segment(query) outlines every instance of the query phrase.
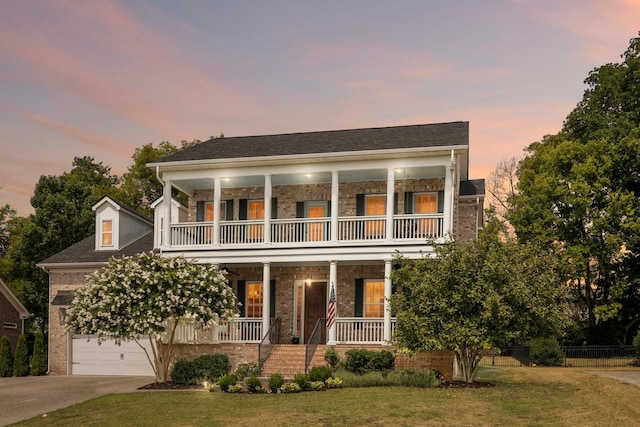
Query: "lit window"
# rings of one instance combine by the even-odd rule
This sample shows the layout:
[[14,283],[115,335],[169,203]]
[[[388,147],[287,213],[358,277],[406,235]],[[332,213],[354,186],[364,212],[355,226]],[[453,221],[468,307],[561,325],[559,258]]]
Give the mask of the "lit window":
[[113,239],[112,220],[103,220],[102,223],[102,245],[105,246],[112,246],[113,244]]
[[[214,206],[213,202],[206,202],[205,205],[204,220],[208,222],[214,222]],[[205,240],[208,244],[212,241],[213,233],[213,227],[209,226],[205,226]],[[222,201],[220,204],[220,211],[219,216],[220,220],[226,220],[226,202]]]
[[245,313],[246,317],[253,318],[261,318],[263,311],[262,312],[263,304],[263,286],[262,282],[247,282],[246,287],[246,308]]
[[[365,214],[368,216],[385,215],[386,211],[386,196],[382,195],[370,195],[365,197]],[[384,219],[378,220],[370,220],[366,221],[366,237],[383,237],[386,230],[386,223]]]
[[[248,220],[260,220],[264,219],[264,200],[249,200],[247,208]],[[249,241],[258,241],[262,240],[263,234],[263,224],[253,224],[249,226]]]
[[384,317],[384,280],[377,280],[365,280],[364,297],[364,317],[379,318]]
[[[414,214],[422,214],[437,213],[437,193],[419,193],[414,195]],[[434,218],[435,219],[421,219],[417,221],[417,236],[438,236],[438,220]]]
[[[327,204],[326,202],[307,202],[307,218],[323,218],[327,216],[326,214]],[[310,222],[308,230],[308,239],[311,241],[320,241],[324,240],[324,222]]]

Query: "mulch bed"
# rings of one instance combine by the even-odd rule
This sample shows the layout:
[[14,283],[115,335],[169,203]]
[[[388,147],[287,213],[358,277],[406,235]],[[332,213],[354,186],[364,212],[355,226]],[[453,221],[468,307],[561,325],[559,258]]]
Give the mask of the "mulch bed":
[[[139,390],[202,390],[205,388],[201,385],[190,385],[178,384],[173,382],[157,383],[154,382],[140,387]],[[462,381],[442,381],[439,388],[480,388],[490,388],[495,387],[495,384],[484,382],[477,382],[469,383]]]

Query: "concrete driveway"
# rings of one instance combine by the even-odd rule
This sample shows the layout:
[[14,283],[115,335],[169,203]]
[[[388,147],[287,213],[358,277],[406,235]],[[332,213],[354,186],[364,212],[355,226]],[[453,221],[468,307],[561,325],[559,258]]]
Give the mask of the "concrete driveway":
[[604,370],[584,371],[597,375],[615,379],[632,384],[640,387],[640,370],[636,369],[637,370]]
[[0,426],[2,426],[40,415],[103,395],[113,393],[124,393],[135,392],[139,387],[154,382],[154,377],[85,376],[42,376],[38,377],[18,377],[0,378]]

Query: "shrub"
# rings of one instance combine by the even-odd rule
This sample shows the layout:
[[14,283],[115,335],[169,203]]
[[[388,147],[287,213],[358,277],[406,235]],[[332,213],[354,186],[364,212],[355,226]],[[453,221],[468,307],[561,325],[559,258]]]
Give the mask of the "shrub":
[[13,356],[11,350],[11,344],[7,336],[2,336],[0,339],[0,377],[9,377],[13,375]]
[[14,356],[13,375],[17,377],[28,376],[29,374],[29,354],[25,335],[21,334],[18,340]]
[[[309,388],[314,391],[320,391],[324,390],[326,384],[321,381],[312,381],[310,382],[309,383]],[[328,378],[327,381],[331,380],[333,378]]]
[[199,383],[198,375],[195,364],[191,361],[182,359],[175,362],[171,371],[171,378],[173,382],[180,384],[189,385],[194,385]]
[[336,369],[340,363],[340,358],[338,354],[333,346],[330,346],[325,350],[324,359],[332,368]]
[[230,384],[227,390],[228,393],[238,393],[242,392],[243,388],[242,385],[238,384],[232,384],[231,386]]
[[284,383],[284,379],[281,373],[272,373],[268,379],[268,382],[269,388],[273,393],[277,392],[277,390],[281,388]]
[[218,379],[218,385],[220,386],[221,390],[225,392],[229,392],[231,386],[235,386],[237,383],[237,379],[235,375],[233,374],[226,374]]
[[231,367],[227,354],[216,353],[215,354],[203,355],[193,360],[198,377],[199,382],[204,380],[215,381],[222,376],[230,372]]
[[258,376],[259,372],[259,368],[257,362],[242,362],[235,368],[234,373],[239,379],[254,375]]
[[301,390],[300,386],[296,383],[293,382],[284,384],[280,387],[280,391],[283,393],[297,393],[301,391]]
[[36,334],[33,349],[33,353],[31,359],[30,375],[37,376],[46,374],[48,368],[47,365],[47,358],[45,344],[45,340],[44,335],[42,331],[38,330]]
[[308,378],[306,374],[302,373],[298,373],[294,375],[293,381],[294,383],[298,384],[301,390],[305,390],[307,388],[308,384]]
[[252,375],[245,381],[247,388],[247,389],[250,393],[254,393],[258,392],[262,389],[262,385],[261,381],[256,375]]
[[320,381],[324,382],[328,378],[332,376],[333,370],[330,366],[314,366],[309,370],[308,377],[309,381]]
[[342,381],[340,378],[336,377],[335,378],[331,377],[329,378],[327,378],[326,383],[327,388],[337,388],[342,387]]
[[342,385],[345,387],[378,387],[390,385],[384,374],[379,371],[370,371],[363,374],[359,374],[344,370],[345,371],[339,371],[339,377],[342,381]]
[[230,371],[230,363],[226,354],[215,353],[217,354],[204,355],[190,361],[183,359],[176,361],[171,372],[171,380],[179,384],[193,385],[198,384],[204,381],[218,381],[216,380]]
[[565,358],[565,355],[555,338],[551,337],[541,337],[535,339],[530,342],[531,352],[531,362],[537,365],[544,366],[562,366]]
[[432,387],[436,387],[440,385],[440,377],[435,370],[420,370],[416,371],[402,370],[392,370],[387,375],[387,379],[389,385],[409,387],[418,387],[423,388]]
[[343,364],[343,366],[347,371],[359,374],[363,374],[370,371],[387,371],[393,369],[395,357],[391,352],[385,350],[381,351],[377,351],[362,349],[353,349],[346,352],[346,359]]

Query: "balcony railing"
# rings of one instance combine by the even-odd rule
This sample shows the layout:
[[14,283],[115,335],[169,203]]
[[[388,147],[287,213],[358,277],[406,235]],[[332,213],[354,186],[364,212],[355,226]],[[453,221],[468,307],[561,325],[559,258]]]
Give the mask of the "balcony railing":
[[[314,244],[321,245],[331,241],[331,218],[307,218],[275,219],[271,220],[271,244],[277,246],[288,246],[304,243],[305,245]],[[443,237],[444,233],[443,226],[444,214],[435,214],[393,215],[393,235],[391,239],[405,241],[435,239]],[[372,242],[386,240],[386,216],[357,216],[355,217],[338,217],[338,242]],[[264,244],[264,220],[243,220],[241,221],[224,221],[220,222],[219,239],[219,246],[233,246]],[[214,222],[190,222],[171,224],[171,247],[187,247],[210,246],[214,244]]]
[[[381,318],[364,318],[360,317],[346,318],[336,318],[336,341],[340,344],[384,344],[384,320]],[[392,317],[391,324],[391,337],[393,337],[395,331],[396,319]]]
[[[174,343],[259,343],[262,339],[262,318],[242,318],[238,317],[230,321],[220,321],[218,325],[208,326],[203,326],[198,322],[191,320],[180,320],[176,329],[174,337]],[[168,339],[165,335],[164,339]]]

